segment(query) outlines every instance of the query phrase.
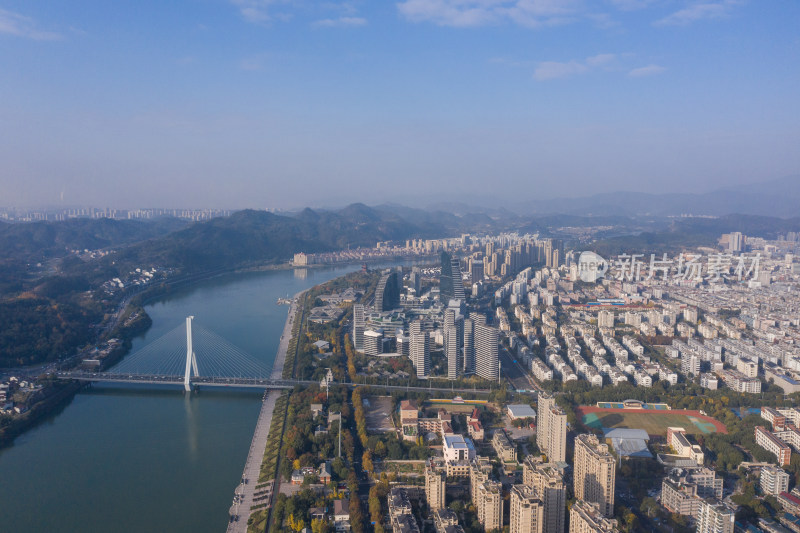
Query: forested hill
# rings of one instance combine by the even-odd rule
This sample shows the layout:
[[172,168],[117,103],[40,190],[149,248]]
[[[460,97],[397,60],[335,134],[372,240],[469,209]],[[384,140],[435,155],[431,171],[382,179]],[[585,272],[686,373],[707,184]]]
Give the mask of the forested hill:
[[0,223],[0,249],[5,260],[15,260],[25,262],[35,262],[66,256],[70,250],[94,250],[122,246],[144,240],[162,236],[187,226],[188,221],[172,218],[163,218],[145,221],[133,220],[104,219],[74,219],[58,222]]
[[163,237],[140,243],[124,249],[114,256],[114,262],[126,264],[169,266],[191,272],[232,267],[249,263],[283,261],[290,259],[294,253],[330,251],[363,246],[373,247],[380,240],[402,240],[414,237],[439,237],[448,230],[444,227],[433,225],[419,226],[396,215],[376,210],[360,204],[355,204],[339,211],[317,211],[306,209],[294,216],[278,215],[262,211],[244,210],[225,218],[219,218],[196,224]]

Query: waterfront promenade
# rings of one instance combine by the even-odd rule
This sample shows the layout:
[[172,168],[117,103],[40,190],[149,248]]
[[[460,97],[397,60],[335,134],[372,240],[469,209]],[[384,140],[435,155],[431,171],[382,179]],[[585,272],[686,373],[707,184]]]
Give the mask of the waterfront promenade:
[[[254,505],[272,504],[272,496],[271,492],[264,500],[261,489],[258,496],[260,501],[254,502],[256,487],[270,429],[275,404],[282,391],[268,390],[264,395],[261,408],[242,475],[242,483],[236,488],[232,508],[232,516],[238,516],[238,520],[229,521],[227,533],[246,533],[248,520],[251,514],[251,510]],[[290,307],[271,373],[271,379],[281,379],[297,310],[297,303],[303,295],[305,290],[295,296]],[[270,489],[274,486],[270,484]]]

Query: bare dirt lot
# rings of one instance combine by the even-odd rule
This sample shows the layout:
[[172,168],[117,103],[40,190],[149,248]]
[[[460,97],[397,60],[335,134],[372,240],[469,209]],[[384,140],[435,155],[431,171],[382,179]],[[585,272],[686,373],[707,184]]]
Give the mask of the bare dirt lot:
[[392,400],[390,396],[371,396],[364,398],[364,405],[367,429],[368,432],[389,432],[395,430],[392,420]]

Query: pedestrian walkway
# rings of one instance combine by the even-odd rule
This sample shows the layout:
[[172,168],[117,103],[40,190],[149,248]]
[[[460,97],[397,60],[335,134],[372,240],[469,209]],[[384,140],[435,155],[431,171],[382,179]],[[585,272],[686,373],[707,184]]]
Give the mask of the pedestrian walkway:
[[[253,506],[271,505],[272,501],[273,479],[266,488],[256,489],[276,402],[282,391],[274,390],[268,390],[264,395],[261,408],[243,472],[240,485],[235,490],[234,499],[231,509],[231,518],[227,529],[227,533],[246,533],[247,525]],[[289,341],[292,335],[292,329],[297,309],[297,302],[303,293],[299,293],[294,299],[290,308],[271,373],[271,379],[281,379],[287,355]]]

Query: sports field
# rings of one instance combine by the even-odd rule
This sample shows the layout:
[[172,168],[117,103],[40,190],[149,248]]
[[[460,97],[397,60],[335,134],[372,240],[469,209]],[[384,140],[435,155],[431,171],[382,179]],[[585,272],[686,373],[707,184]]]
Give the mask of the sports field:
[[585,426],[598,429],[607,428],[620,428],[643,429],[650,435],[657,436],[664,436],[668,427],[683,427],[687,433],[694,434],[727,433],[725,426],[713,418],[701,414],[697,411],[681,410],[665,410],[612,409],[590,406],[581,406],[575,409],[577,416]]

